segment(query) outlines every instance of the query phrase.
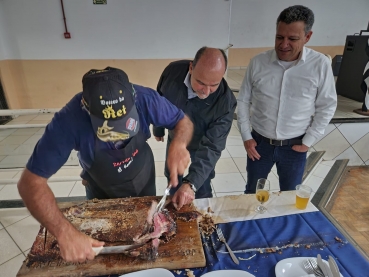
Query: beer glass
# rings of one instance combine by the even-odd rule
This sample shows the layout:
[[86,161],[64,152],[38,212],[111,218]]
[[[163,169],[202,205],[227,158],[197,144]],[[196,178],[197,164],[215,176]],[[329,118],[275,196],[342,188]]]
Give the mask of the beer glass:
[[303,210],[306,209],[312,190],[309,186],[305,185],[297,185],[296,188],[296,208]]
[[255,193],[256,198],[260,203],[261,204],[257,206],[255,210],[258,213],[262,214],[266,212],[268,210],[262,204],[269,200],[269,196],[270,184],[269,180],[262,178],[257,181],[256,190],[256,195]]

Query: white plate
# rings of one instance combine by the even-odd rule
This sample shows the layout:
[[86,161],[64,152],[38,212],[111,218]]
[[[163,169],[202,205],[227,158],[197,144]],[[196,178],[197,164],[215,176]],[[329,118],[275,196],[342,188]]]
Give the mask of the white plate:
[[153,268],[155,269],[151,269],[139,271],[122,275],[118,276],[121,277],[174,277],[174,275],[168,270],[160,268]]
[[255,276],[245,271],[237,270],[219,270],[215,271],[209,272],[201,276],[204,277],[223,277],[227,276],[236,277],[255,277]]
[[[278,262],[275,268],[275,271],[276,277],[295,277],[308,276],[308,272],[304,269],[303,265],[303,261],[309,258],[316,259],[315,257],[297,257],[295,258],[290,258],[282,260]],[[323,259],[323,263],[324,261],[328,266],[329,268],[329,265],[327,261]],[[341,277],[343,277],[342,274]]]

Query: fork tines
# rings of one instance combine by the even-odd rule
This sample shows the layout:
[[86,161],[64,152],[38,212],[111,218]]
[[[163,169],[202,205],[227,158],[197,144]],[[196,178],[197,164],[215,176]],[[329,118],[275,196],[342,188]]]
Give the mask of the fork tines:
[[324,275],[323,273],[318,266],[315,259],[308,259],[303,262],[304,269],[305,268],[307,271],[307,273],[312,274],[313,274],[317,277],[324,277]]
[[304,268],[307,270],[307,273],[312,274],[314,274],[314,271],[311,265],[308,260],[304,260],[303,263]]
[[224,236],[221,229],[218,227],[217,229],[216,227],[218,237],[220,238],[218,239],[224,239]]

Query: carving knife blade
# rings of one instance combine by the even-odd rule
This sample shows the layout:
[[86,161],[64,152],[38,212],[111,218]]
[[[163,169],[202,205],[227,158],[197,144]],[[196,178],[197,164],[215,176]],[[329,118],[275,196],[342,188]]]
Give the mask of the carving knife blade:
[[93,249],[96,255],[103,254],[114,254],[123,253],[129,250],[132,250],[140,247],[144,245],[146,243],[143,243],[139,244],[130,245],[118,246],[111,246],[103,247],[105,246],[97,247],[93,247]]

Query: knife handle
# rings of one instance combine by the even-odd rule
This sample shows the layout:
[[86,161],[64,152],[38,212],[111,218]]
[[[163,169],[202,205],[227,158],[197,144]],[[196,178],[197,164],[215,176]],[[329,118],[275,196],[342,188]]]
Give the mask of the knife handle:
[[237,264],[239,264],[239,260],[237,258],[234,254],[233,252],[225,241],[224,242],[225,246],[226,246],[229,253],[234,263],[235,262]]
[[329,256],[328,262],[331,270],[333,274],[334,277],[339,277],[341,276],[339,270],[338,266],[335,260],[332,256]]
[[96,256],[100,253],[103,248],[103,246],[99,246],[101,247],[92,247],[93,251],[95,252],[95,256]]

